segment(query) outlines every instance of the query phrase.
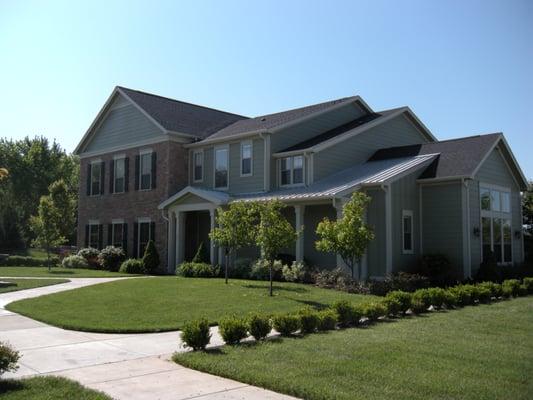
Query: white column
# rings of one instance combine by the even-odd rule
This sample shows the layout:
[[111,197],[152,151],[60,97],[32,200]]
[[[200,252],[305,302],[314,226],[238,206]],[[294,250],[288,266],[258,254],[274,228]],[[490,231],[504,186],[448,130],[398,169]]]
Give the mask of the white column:
[[[215,250],[215,246],[214,242],[210,239],[210,261],[213,266],[217,263],[216,262],[215,256],[216,256]],[[215,209],[211,209],[209,210],[210,216],[210,228],[212,232],[215,227],[215,223],[216,219],[215,220],[216,211]]]
[[176,235],[176,220],[174,212],[168,212],[168,239],[167,252],[168,250],[167,259],[167,271],[170,273],[174,273],[176,265],[174,265],[176,258],[175,251],[176,247],[175,233]]
[[298,238],[297,238],[296,242],[295,257],[297,262],[303,261],[304,257],[304,234],[303,229],[305,205],[298,205],[294,206],[295,214],[295,228],[297,232],[299,232]]
[[184,250],[185,228],[185,213],[177,211],[176,214],[176,233],[175,238],[176,246],[175,254],[176,258],[176,265],[179,265],[183,261],[184,257]]

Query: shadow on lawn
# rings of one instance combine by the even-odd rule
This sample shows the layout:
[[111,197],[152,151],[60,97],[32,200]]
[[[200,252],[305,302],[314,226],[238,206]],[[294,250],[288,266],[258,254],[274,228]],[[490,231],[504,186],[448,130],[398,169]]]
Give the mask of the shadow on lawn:
[[58,275],[56,274],[65,275],[71,275],[75,273],[72,271],[67,271],[53,270],[48,272],[49,274],[53,274]]
[[[273,287],[273,291],[285,291],[299,293],[306,293],[310,291],[306,288],[300,287],[292,287],[278,286],[274,285]],[[268,289],[268,285],[267,285],[246,284],[248,285],[243,285],[244,288],[251,289],[259,289],[263,290]]]
[[18,390],[23,390],[24,386],[23,382],[11,379],[3,380],[5,379],[0,379],[0,394],[4,394]]

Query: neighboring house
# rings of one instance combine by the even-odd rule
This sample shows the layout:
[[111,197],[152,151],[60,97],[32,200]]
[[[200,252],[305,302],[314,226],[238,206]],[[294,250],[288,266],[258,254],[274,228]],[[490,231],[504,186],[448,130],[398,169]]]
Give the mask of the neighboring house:
[[[527,182],[502,134],[481,135],[439,142],[408,107],[374,112],[359,95],[274,114],[249,118],[123,88],[117,86],[76,150],[82,160],[79,214],[79,245],[103,246],[107,244],[122,245],[131,256],[139,256],[150,237],[154,239],[170,273],[180,261],[191,259],[202,242],[207,246],[212,264],[223,262],[222,251],[209,243],[208,233],[215,224],[215,210],[234,201],[279,199],[287,204],[286,215],[293,225],[302,231],[294,247],[283,252],[317,267],[330,268],[343,264],[337,255],[318,252],[314,247],[316,226],[324,217],[335,218],[341,215],[343,205],[355,190],[363,190],[372,198],[365,217],[376,233],[361,263],[363,277],[379,277],[415,266],[420,255],[440,253],[448,256],[459,274],[466,277],[475,273],[484,256],[492,250],[501,264],[520,263],[524,257],[520,192],[526,189]],[[259,257],[258,249],[242,249],[237,257]]]

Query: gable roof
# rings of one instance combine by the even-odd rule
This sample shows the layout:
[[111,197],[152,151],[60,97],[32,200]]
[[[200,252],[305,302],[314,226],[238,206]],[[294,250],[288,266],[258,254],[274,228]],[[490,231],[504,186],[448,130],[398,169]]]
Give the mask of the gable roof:
[[369,161],[373,161],[428,154],[439,153],[439,157],[421,174],[420,179],[470,178],[473,178],[480,166],[493,149],[501,142],[506,149],[518,173],[521,184],[527,186],[527,182],[514,158],[510,149],[501,133],[494,133],[447,140],[437,142],[389,148],[379,150],[370,157]]

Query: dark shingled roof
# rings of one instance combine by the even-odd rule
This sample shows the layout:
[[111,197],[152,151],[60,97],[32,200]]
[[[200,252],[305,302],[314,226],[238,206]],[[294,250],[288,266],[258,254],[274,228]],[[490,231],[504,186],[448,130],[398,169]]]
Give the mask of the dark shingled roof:
[[208,140],[228,137],[239,134],[261,130],[268,130],[317,112],[327,109],[342,103],[347,103],[354,101],[357,97],[353,96],[299,108],[277,113],[260,116],[248,119],[243,119],[232,124],[220,130],[209,137]]
[[467,176],[471,176],[487,153],[498,140],[502,137],[500,133],[488,134],[415,145],[396,147],[378,150],[368,161],[372,161],[428,154],[439,153],[439,157],[424,171],[420,177],[421,179],[430,178],[441,178]]
[[149,115],[166,129],[170,131],[193,135],[203,139],[215,132],[238,121],[247,119],[247,117],[218,110],[171,99],[164,97],[122,87],[117,87],[121,90]]

